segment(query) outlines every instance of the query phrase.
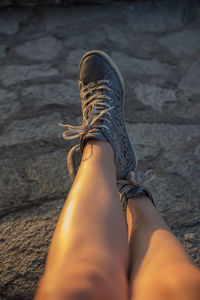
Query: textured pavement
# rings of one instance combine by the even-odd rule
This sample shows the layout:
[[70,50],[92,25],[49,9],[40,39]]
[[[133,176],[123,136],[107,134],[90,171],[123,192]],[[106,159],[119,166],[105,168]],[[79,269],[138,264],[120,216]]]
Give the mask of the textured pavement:
[[135,3],[118,3],[105,6],[88,6],[69,8],[52,7],[28,9],[8,9],[0,10],[0,166],[1,173],[0,186],[1,191],[0,208],[0,300],[11,299],[32,299],[39,279],[44,269],[45,258],[53,231],[70,186],[69,177],[66,166],[66,154],[74,142],[66,142],[61,139],[62,129],[57,123],[81,124],[80,102],[77,86],[77,69],[81,57],[87,50],[96,49],[106,51],[117,63],[124,77],[126,85],[125,116],[127,128],[138,157],[138,170],[144,171],[152,167],[156,170],[157,178],[149,184],[155,198],[158,210],[181,242],[196,265],[200,265],[199,247],[200,243],[200,8],[197,1],[143,1]]

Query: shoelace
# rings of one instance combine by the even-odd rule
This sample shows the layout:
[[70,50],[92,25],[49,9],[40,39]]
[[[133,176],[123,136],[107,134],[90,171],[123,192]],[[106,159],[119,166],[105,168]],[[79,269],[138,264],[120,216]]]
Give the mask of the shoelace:
[[139,171],[137,172],[132,171],[128,173],[127,179],[121,179],[117,180],[117,183],[120,184],[129,186],[130,185],[142,185],[146,184],[150,182],[156,177],[155,172],[153,169],[150,169],[143,173]]
[[145,192],[146,196],[148,192],[148,196],[155,206],[155,203],[151,194],[147,188],[144,185],[152,181],[156,176],[154,169],[150,169],[143,173],[139,171],[137,172],[132,171],[128,174],[127,179],[117,180],[118,192],[119,190],[120,196],[120,201],[122,205],[123,210],[126,211],[127,201],[128,201],[127,196],[130,191],[132,193],[131,198],[134,194],[134,196],[139,195]]
[[[94,131],[97,128],[103,128],[110,129],[104,124],[98,124],[98,121],[103,120],[109,123],[111,122],[107,119],[105,117],[106,114],[110,115],[110,110],[114,108],[114,107],[105,102],[105,98],[111,102],[113,101],[112,97],[107,95],[103,94],[102,90],[107,90],[113,94],[113,90],[107,85],[111,85],[109,80],[100,80],[96,82],[92,82],[82,87],[80,94],[83,99],[83,126],[73,126],[66,124],[58,124],[68,129],[63,134],[63,138],[68,140],[80,137],[86,133]],[[103,106],[106,109],[102,109]]]

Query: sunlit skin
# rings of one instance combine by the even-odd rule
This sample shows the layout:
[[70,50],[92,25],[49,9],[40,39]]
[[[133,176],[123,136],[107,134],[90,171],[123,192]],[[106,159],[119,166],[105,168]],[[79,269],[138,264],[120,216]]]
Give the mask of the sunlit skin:
[[[66,294],[64,299],[74,299],[71,293],[73,293],[73,288],[77,290],[83,289],[95,296],[93,299],[127,299],[128,295],[128,287],[126,277],[128,265],[128,251],[127,228],[124,215],[122,211],[117,190],[116,181],[116,171],[114,161],[114,154],[112,148],[109,143],[105,142],[91,141],[85,146],[81,164],[77,175],[71,189],[57,225],[51,244],[46,266],[46,270],[37,295],[35,299],[60,299],[58,293]],[[90,297],[82,298],[84,296],[78,295],[76,299],[90,299]],[[116,289],[117,285],[121,289]]]
[[200,272],[192,263],[180,244],[171,232],[148,198],[144,197],[137,197],[139,198],[130,199],[128,203],[127,214],[127,219],[129,226],[130,264],[130,278],[131,300],[155,300],[160,299],[165,300],[174,299],[195,300],[200,299]]
[[116,172],[113,151],[109,143],[95,140],[90,140],[85,147],[80,167],[61,214],[52,239],[46,265],[45,272],[40,283],[34,300],[44,299],[49,300],[86,300],[113,300],[162,300],[200,300],[200,274],[197,268],[193,266],[179,243],[169,230],[148,198],[142,196],[129,200],[126,218],[128,226],[128,232],[124,214],[121,208],[116,185]]

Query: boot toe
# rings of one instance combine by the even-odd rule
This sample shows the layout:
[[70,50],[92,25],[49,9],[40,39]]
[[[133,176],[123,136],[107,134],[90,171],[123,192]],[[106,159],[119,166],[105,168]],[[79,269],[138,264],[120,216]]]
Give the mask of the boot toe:
[[91,82],[97,81],[103,79],[106,73],[110,71],[111,69],[110,65],[108,64],[104,58],[97,54],[90,54],[84,58],[80,65],[79,70],[79,80],[85,85],[89,84]]

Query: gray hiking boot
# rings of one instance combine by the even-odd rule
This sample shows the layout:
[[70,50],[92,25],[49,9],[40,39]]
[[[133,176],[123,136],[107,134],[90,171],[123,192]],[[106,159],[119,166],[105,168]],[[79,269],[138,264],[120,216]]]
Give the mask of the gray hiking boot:
[[[108,141],[111,145],[114,151],[114,155],[118,179],[124,178],[128,173],[136,168],[136,156],[128,136],[125,125],[123,109],[124,87],[124,83],[121,75],[117,67],[109,56],[103,52],[94,50],[86,53],[81,60],[79,68],[79,77],[78,82],[82,108],[83,122],[82,126],[61,125],[68,129],[63,134],[64,139],[69,139],[80,138],[80,150],[82,154],[85,145],[89,139],[94,138],[103,141]],[[70,155],[72,157],[73,152],[79,147],[76,145]]]

